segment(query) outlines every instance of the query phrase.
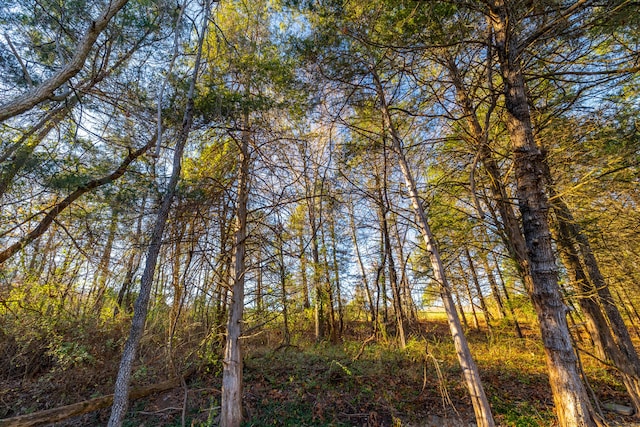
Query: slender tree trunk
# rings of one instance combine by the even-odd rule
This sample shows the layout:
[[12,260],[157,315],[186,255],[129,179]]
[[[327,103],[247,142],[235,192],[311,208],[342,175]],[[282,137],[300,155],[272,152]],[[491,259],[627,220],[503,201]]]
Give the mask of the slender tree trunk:
[[242,382],[243,360],[241,343],[242,323],[244,306],[245,266],[245,259],[247,231],[247,209],[249,190],[249,173],[250,161],[249,144],[248,113],[245,113],[245,128],[241,139],[240,168],[238,179],[238,194],[232,275],[233,281],[232,293],[230,306],[223,366],[220,427],[239,427],[242,421]]
[[147,194],[145,194],[142,200],[140,212],[136,225],[136,227],[129,256],[128,255],[125,277],[117,296],[117,304],[114,310],[114,316],[118,315],[118,311],[124,308],[123,304],[126,296],[130,289],[135,273],[138,269],[141,256],[141,251],[139,247],[141,238],[142,228],[142,224],[146,207],[147,198]]
[[386,102],[384,90],[376,72],[372,69],[372,76],[376,85],[379,99],[381,104],[384,123],[391,136],[393,150],[397,158],[417,219],[418,223],[432,266],[434,277],[440,288],[440,293],[446,310],[450,328],[459,362],[462,368],[473,406],[478,427],[491,427],[495,426],[489,403],[483,388],[478,369],[473,358],[452,298],[451,292],[441,259],[416,187],[414,179],[403,151],[401,140],[395,128]]
[[499,310],[499,314],[501,319],[507,318],[506,312],[498,286],[492,271],[491,271],[486,254],[482,254],[481,258],[487,279],[490,285],[492,295],[494,299]]
[[350,204],[350,220],[352,236],[356,256],[361,273],[362,277],[362,281],[364,286],[367,298],[369,305],[369,311],[371,316],[371,320],[373,329],[375,329],[376,317],[375,318],[376,313],[373,299],[371,291],[367,277],[366,270],[362,258],[359,247],[357,235],[357,230],[355,222],[355,214],[353,210],[353,204]]
[[329,263],[327,257],[328,246],[325,238],[324,227],[325,226],[321,225],[321,236],[323,260],[323,269],[325,281],[325,290],[327,297],[327,303],[329,311],[329,315],[327,319],[327,326],[329,331],[330,341],[336,343],[339,337],[335,318],[334,287],[332,283]]
[[[288,314],[287,293],[287,271],[284,256],[284,243],[281,237],[279,238],[277,251],[280,277],[281,298],[283,321],[283,345],[290,345],[290,334]],[[279,223],[279,235],[282,236],[282,225]]]
[[417,324],[417,311],[411,292],[409,280],[407,273],[407,261],[405,257],[403,248],[404,240],[400,238],[397,219],[397,215],[392,215],[392,228],[394,232],[394,236],[396,241],[396,248],[398,259],[401,264],[401,269],[400,287],[402,304],[409,321]]
[[480,284],[477,272],[469,251],[468,248],[465,248],[465,255],[467,259],[471,273],[472,273],[472,278],[477,294],[478,298],[480,302],[480,306],[484,316],[487,327],[490,332],[492,331],[492,327],[490,321],[490,315]]
[[469,330],[469,325],[463,307],[461,298],[457,290],[457,289],[454,288],[453,292],[456,300],[459,313],[465,328],[465,330]]
[[337,245],[337,240],[335,228],[335,221],[332,217],[329,222],[331,242],[332,246],[332,259],[335,282],[337,304],[338,310],[338,326],[339,324],[338,332],[339,338],[341,338],[344,330],[344,312],[342,302],[342,293],[340,277],[340,267],[337,254],[338,250]]
[[460,261],[459,265],[460,271],[462,275],[462,280],[464,284],[466,290],[469,303],[471,309],[474,322],[474,326],[477,331],[479,331],[480,327],[478,318],[476,308],[474,301],[474,297],[471,290],[468,279],[464,275],[465,269],[462,263]]
[[308,279],[307,272],[307,262],[306,251],[303,239],[303,235],[302,226],[298,230],[298,234],[300,253],[300,271],[302,284],[303,300],[303,308],[307,309],[311,307],[309,295]]
[[403,313],[398,281],[397,274],[391,248],[391,241],[389,237],[388,226],[386,219],[384,221],[385,249],[387,253],[389,277],[390,285],[392,289],[394,309],[394,312],[396,320],[397,334],[400,342],[400,346],[402,349],[406,348],[405,318]]
[[524,338],[523,334],[514,309],[512,301],[501,271],[497,258],[496,259],[494,255],[494,263],[503,292],[505,297],[506,303],[514,323],[515,330],[518,338]]
[[312,233],[311,238],[314,296],[314,316],[315,336],[316,342],[321,340],[325,337],[324,316],[324,293],[322,287],[321,278],[318,233],[319,225],[316,216],[316,206],[315,187],[312,189],[305,171],[305,182],[307,189],[308,215]]
[[148,248],[145,267],[141,280],[140,292],[135,304],[134,313],[129,337],[125,345],[116,380],[113,404],[108,427],[120,427],[123,422],[128,404],[131,371],[137,350],[145,325],[154,275],[167,219],[180,176],[183,152],[192,126],[194,111],[194,101],[195,87],[200,65],[202,50],[209,14],[209,4],[208,0],[205,3],[205,12],[191,81],[187,97],[187,102],[183,118],[181,131],[178,135],[174,152],[172,174],[165,194],[159,209],[151,236]]
[[263,303],[263,280],[262,259],[261,248],[259,247],[255,250],[257,251],[256,258],[257,261],[255,266],[256,272],[256,309],[258,313],[262,313],[264,308]]
[[111,217],[106,244],[97,269],[95,283],[94,287],[96,291],[94,306],[94,311],[99,317],[99,315],[104,303],[104,296],[107,286],[107,281],[109,274],[109,266],[111,259],[112,248],[116,233],[118,222],[118,218],[117,211],[112,207]]

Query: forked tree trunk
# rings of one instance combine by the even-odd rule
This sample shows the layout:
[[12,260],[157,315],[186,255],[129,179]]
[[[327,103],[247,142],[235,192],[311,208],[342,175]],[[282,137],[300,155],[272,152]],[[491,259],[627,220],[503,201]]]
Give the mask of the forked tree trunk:
[[451,293],[450,287],[444,271],[444,267],[419,196],[415,182],[402,148],[402,143],[391,117],[386,100],[384,90],[375,69],[371,69],[371,73],[375,82],[382,111],[385,128],[390,132],[393,150],[397,158],[417,219],[418,224],[428,252],[435,279],[440,288],[440,294],[444,304],[458,359],[464,375],[476,417],[478,427],[494,427],[495,425],[490,406],[482,385],[478,369],[472,357],[468,343],[460,322]]

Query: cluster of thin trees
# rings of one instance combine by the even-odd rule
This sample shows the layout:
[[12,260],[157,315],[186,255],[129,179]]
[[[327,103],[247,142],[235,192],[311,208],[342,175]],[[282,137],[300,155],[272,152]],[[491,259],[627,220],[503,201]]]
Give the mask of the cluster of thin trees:
[[[2,88],[0,99],[0,297],[3,317],[19,319],[23,310],[39,310],[42,315],[102,319],[132,318],[130,333],[122,354],[109,426],[121,425],[126,413],[131,372],[149,313],[164,317],[168,360],[173,361],[175,344],[184,325],[201,324],[211,346],[224,350],[221,426],[238,426],[242,419],[242,335],[250,324],[280,323],[284,345],[290,344],[298,326],[311,319],[316,340],[339,341],[351,319],[367,319],[373,339],[392,336],[403,347],[425,304],[443,305],[479,426],[494,426],[490,406],[465,336],[469,311],[477,329],[480,315],[489,331],[501,317],[522,337],[514,302],[528,299],[537,314],[559,426],[594,426],[600,423],[579,369],[579,353],[590,354],[618,370],[637,413],[640,409],[640,361],[627,325],[640,318],[634,306],[638,280],[640,130],[638,125],[639,15],[636,2],[482,0],[419,1],[183,2],[120,0],[75,3],[11,0],[0,8]],[[572,334],[569,322],[586,327],[586,334]]]

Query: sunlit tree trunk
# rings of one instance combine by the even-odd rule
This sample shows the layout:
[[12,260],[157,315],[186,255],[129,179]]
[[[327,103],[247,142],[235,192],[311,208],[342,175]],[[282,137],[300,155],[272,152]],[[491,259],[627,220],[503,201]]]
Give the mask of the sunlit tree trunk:
[[522,220],[523,232],[526,243],[532,281],[528,290],[537,313],[549,371],[549,376],[560,427],[579,426],[596,426],[594,412],[581,378],[566,319],[567,309],[560,295],[556,267],[547,215],[549,206],[546,197],[541,168],[542,156],[534,140],[529,108],[520,58],[519,41],[510,24],[507,5],[502,0],[490,1],[490,21],[494,34],[496,48],[504,82],[504,94],[507,114],[506,125],[510,137],[513,154],[518,203]]
[[451,291],[437,247],[428,222],[426,213],[423,208],[412,173],[403,151],[402,142],[393,123],[386,100],[384,90],[375,69],[371,69],[372,74],[376,87],[386,129],[390,132],[393,150],[405,180],[406,187],[416,215],[418,224],[430,259],[434,277],[440,288],[440,295],[444,304],[459,363],[460,363],[475,413],[477,423],[479,427],[491,427],[495,426],[490,406],[481,381],[478,369],[473,358],[452,298]]
[[640,416],[640,359],[633,344],[628,330],[613,299],[608,286],[602,275],[588,240],[576,222],[569,208],[557,192],[546,159],[543,165],[544,174],[556,220],[556,240],[571,280],[581,293],[578,301],[587,320],[587,326],[600,358],[612,362],[620,371],[624,383],[635,409],[636,416]]

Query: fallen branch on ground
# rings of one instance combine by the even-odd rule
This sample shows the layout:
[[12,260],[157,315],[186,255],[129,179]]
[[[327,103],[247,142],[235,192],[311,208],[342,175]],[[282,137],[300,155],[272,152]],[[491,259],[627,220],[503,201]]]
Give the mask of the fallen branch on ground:
[[[113,401],[113,394],[96,398],[65,406],[0,420],[0,427],[31,427],[58,422],[77,416],[109,407]],[[179,377],[174,378],[161,383],[132,389],[129,397],[130,401],[142,398],[157,393],[169,390],[181,386],[182,378],[188,378],[195,373],[195,368],[192,368]]]

